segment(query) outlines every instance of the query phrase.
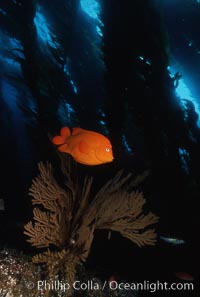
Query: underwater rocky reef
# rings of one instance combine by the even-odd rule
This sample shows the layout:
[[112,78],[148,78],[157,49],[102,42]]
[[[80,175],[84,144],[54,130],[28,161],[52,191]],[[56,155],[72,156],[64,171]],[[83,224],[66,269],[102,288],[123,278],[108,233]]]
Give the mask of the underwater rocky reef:
[[[42,296],[61,297],[70,296],[66,293],[68,290],[68,283],[62,281],[57,279],[57,278],[52,281],[42,280],[42,267],[35,267],[32,263],[30,258],[23,254],[19,254],[16,250],[11,250],[5,249],[0,252],[0,266],[1,270],[0,287],[0,297],[13,297],[11,296],[20,297],[31,297]],[[133,290],[128,293],[118,289],[109,289],[109,284],[104,290],[100,289],[103,287],[103,282],[99,279],[90,273],[85,271],[82,266],[77,273],[77,276],[74,283],[76,289],[73,295],[74,296],[107,297],[137,297],[137,291]],[[80,290],[80,281],[83,289]]]

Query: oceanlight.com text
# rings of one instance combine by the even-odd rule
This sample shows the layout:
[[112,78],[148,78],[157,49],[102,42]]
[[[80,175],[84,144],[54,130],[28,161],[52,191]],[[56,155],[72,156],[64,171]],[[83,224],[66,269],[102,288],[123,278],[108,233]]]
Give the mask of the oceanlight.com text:
[[102,291],[108,289],[114,291],[148,291],[152,293],[159,291],[194,291],[194,284],[191,282],[178,283],[162,282],[158,281],[152,282],[146,280],[142,282],[124,282],[110,281],[100,282],[92,280],[89,280],[85,282],[77,280],[71,284],[67,282],[56,280],[57,281],[40,280],[36,284],[32,283],[31,286],[27,284],[27,288],[30,289],[37,288],[38,291],[66,291],[70,290],[79,291]]
[[156,282],[145,281],[141,282],[132,282],[134,283],[120,282],[113,281],[109,283],[109,288],[112,290],[122,290],[126,291],[129,290],[144,291],[148,291],[153,292],[151,293],[162,290],[160,291],[190,291],[194,290],[194,284],[190,282],[188,283],[173,283],[156,281]]

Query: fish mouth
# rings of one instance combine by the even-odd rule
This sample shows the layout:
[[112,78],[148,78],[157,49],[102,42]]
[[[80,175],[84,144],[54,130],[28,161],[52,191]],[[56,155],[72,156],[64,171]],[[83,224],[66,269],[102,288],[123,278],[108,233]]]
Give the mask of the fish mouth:
[[108,163],[112,162],[114,159],[114,157],[113,156],[108,154],[109,155],[104,155],[97,153],[99,152],[95,150],[91,152],[91,154],[97,161],[98,159],[99,164]]
[[103,163],[108,163],[113,162],[114,158],[115,157],[107,158],[100,158],[97,156],[96,156],[99,161]]
[[114,158],[113,156],[108,162],[113,162]]

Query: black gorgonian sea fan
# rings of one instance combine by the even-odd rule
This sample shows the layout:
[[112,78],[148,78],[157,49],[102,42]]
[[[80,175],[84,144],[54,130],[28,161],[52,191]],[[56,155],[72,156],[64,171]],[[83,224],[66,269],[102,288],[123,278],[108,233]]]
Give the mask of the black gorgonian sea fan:
[[34,246],[38,248],[46,248],[46,250],[38,254],[33,257],[33,263],[46,263],[48,279],[55,279],[59,275],[67,279],[70,284],[73,283],[78,265],[86,260],[89,253],[96,229],[105,229],[118,232],[124,237],[127,238],[140,247],[146,245],[154,245],[156,242],[156,234],[154,229],[147,228],[158,221],[158,217],[152,213],[143,214],[143,208],[145,200],[141,192],[129,190],[145,177],[146,173],[142,176],[136,178],[136,180],[132,180],[132,173],[124,176],[122,171],[120,171],[104,185],[100,189],[93,198],[92,193],[93,178],[86,176],[81,182],[76,178],[70,165],[69,159],[63,159],[61,165],[62,170],[65,176],[65,181],[62,187],[57,181],[54,176],[52,165],[48,163],[39,163],[39,174],[33,181],[30,190],[30,194],[33,198],[31,203],[38,206],[33,209],[33,222],[26,223],[24,233],[29,237],[28,241]]

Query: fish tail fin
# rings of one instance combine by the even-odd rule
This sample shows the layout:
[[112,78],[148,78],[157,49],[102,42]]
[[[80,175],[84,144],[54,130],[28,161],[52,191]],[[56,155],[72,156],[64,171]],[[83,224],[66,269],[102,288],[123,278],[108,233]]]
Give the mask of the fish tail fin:
[[64,145],[60,145],[58,148],[59,151],[62,152],[69,153],[69,148],[67,144],[62,144]]
[[58,135],[52,138],[52,143],[56,145],[63,145],[66,141],[69,136],[71,136],[71,133],[69,128],[67,127],[62,127],[60,131],[60,135]]
[[71,136],[71,132],[69,128],[70,127],[62,127],[60,131],[60,135],[64,138],[66,139],[67,138],[70,136]]
[[64,141],[63,137],[59,136],[56,136],[52,138],[52,143],[56,145],[61,145],[65,142]]

